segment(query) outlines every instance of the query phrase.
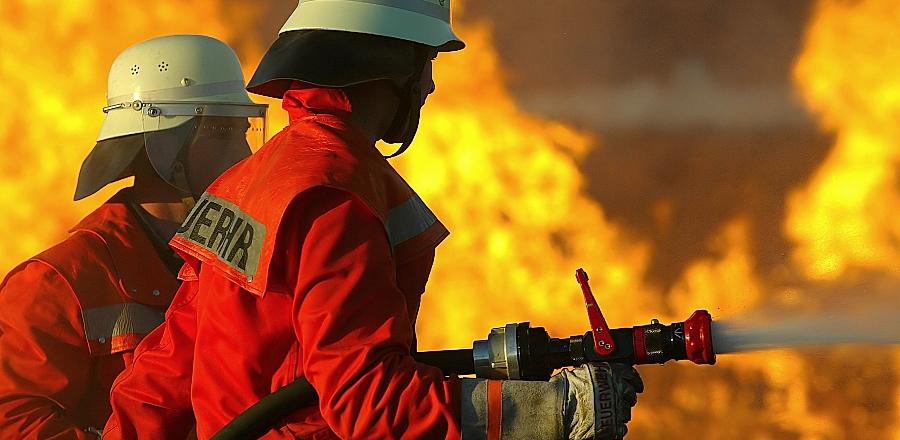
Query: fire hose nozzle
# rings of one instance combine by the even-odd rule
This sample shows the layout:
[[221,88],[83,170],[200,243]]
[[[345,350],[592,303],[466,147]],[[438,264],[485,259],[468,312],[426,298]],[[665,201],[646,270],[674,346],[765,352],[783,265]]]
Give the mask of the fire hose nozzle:
[[715,355],[712,344],[711,326],[712,318],[707,310],[697,310],[685,322],[677,322],[667,326],[654,319],[648,325],[636,326],[631,329],[631,338],[633,342],[633,363],[638,364],[664,363],[669,360],[688,360],[697,364],[715,364]]
[[457,350],[453,352],[428,352],[416,354],[418,360],[435,365],[440,365],[446,374],[475,374],[479,377],[493,379],[534,380],[547,380],[554,369],[591,362],[614,362],[630,364],[661,364],[671,360],[687,360],[699,364],[714,364],[716,359],[712,341],[711,316],[707,310],[696,310],[686,321],[665,325],[655,318],[649,324],[628,328],[610,329],[591,290],[587,273],[579,268],[575,273],[584,298],[591,329],[584,334],[562,339],[551,338],[543,327],[531,327],[528,322],[514,323],[492,329],[486,339],[474,341],[472,350]]
[[712,342],[712,334],[711,327],[712,319],[710,313],[705,310],[696,310],[684,323],[684,333],[686,356],[688,360],[698,364],[706,364],[710,365],[715,364],[716,358]]
[[515,323],[492,329],[486,340],[475,341],[471,352],[472,370],[453,370],[457,374],[475,374],[481,378],[524,380],[546,380],[555,369],[582,364],[586,362],[614,362],[630,364],[661,364],[671,360],[688,360],[697,364],[713,365],[716,360],[712,345],[711,316],[707,310],[697,310],[685,321],[665,325],[654,319],[650,324],[626,328],[613,328],[609,332],[615,342],[613,351],[601,353],[595,349],[592,332],[561,339],[551,338],[543,327],[531,327],[529,323]]

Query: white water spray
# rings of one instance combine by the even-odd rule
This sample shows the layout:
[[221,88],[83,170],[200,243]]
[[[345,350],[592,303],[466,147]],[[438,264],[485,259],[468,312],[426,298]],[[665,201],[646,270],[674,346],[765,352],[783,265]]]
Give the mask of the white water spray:
[[887,303],[868,305],[864,307],[829,308],[825,310],[807,311],[793,311],[781,309],[759,311],[741,316],[713,321],[712,331],[714,351],[718,354],[754,351],[771,349],[837,345],[842,344],[900,344],[900,300]]

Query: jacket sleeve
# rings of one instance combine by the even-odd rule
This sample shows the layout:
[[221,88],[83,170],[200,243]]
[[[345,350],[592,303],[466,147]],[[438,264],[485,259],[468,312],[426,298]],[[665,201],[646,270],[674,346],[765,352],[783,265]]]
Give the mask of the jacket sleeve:
[[114,383],[110,393],[112,414],[103,431],[103,439],[131,439],[144,438],[153,439],[186,438],[195,425],[190,398],[190,394],[196,326],[196,305],[197,281],[183,281],[166,314],[165,322],[145,337],[137,347],[133,364],[122,372]]
[[342,438],[400,438],[459,439],[460,386],[458,378],[445,378],[439,369],[415,362],[410,353],[414,332],[412,311],[397,284],[395,264],[383,224],[362,201],[349,193],[334,189],[319,187],[300,195],[288,213],[297,213],[292,225],[299,235],[279,237],[300,245],[300,250],[285,258],[296,266],[294,293],[294,328],[301,345],[303,372],[320,396],[320,411],[332,430]]
[[0,438],[37,439],[86,439],[95,437],[86,433],[66,416],[66,411],[74,408],[87,391],[91,362],[85,339],[79,304],[69,285],[55,270],[41,262],[31,261],[15,269],[0,288]]

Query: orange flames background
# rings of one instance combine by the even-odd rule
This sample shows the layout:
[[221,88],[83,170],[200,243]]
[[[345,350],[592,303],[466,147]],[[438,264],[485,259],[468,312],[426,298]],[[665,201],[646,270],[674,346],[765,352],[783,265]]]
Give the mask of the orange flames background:
[[[770,305],[816,310],[837,296],[897,298],[900,246],[897,167],[900,156],[900,48],[896,40],[900,11],[890,0],[820,0],[812,11],[794,68],[794,87],[833,144],[809,176],[796,183],[782,202],[786,207],[777,235],[790,243],[790,250],[760,271],[757,216],[736,213],[716,227],[709,236],[686,236],[705,252],[690,256],[668,283],[659,283],[654,259],[660,244],[636,229],[611,220],[603,206],[587,192],[592,172],[585,158],[603,143],[603,137],[521,111],[506,86],[506,74],[494,46],[490,23],[467,21],[464,4],[455,10],[458,31],[468,44],[466,51],[441,56],[436,66],[437,93],[428,102],[415,148],[394,163],[454,233],[440,250],[419,321],[420,342],[427,349],[468,346],[494,326],[526,319],[560,337],[584,332],[587,322],[572,272],[585,266],[612,326],[631,326],[657,317],[665,321],[683,321],[694,309],[707,308],[719,319]],[[62,238],[68,228],[112,193],[112,188],[79,203],[70,202],[79,165],[91,147],[102,120],[107,68],[123,48],[153,36],[176,33],[204,33],[231,43],[243,61],[248,78],[290,7],[269,2],[198,0],[189,2],[159,1],[134,6],[124,2],[93,0],[38,2],[16,0],[0,3],[0,156],[0,200],[4,206],[0,226],[6,250],[0,258],[0,273]],[[648,386],[630,426],[631,438],[803,439],[900,438],[900,353],[883,347],[837,348],[809,352],[783,350],[720,357],[716,367],[675,364],[640,367]],[[661,229],[673,223],[673,206],[663,201],[647,208]],[[276,131],[287,119],[273,100],[269,124]]]

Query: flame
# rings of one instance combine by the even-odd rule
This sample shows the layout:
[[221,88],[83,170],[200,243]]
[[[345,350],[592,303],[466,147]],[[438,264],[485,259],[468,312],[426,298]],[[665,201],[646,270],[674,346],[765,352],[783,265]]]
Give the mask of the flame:
[[[440,56],[435,64],[438,90],[425,107],[420,132],[411,151],[394,162],[397,167],[454,233],[440,248],[421,309],[417,332],[422,349],[471,346],[472,340],[484,338],[490,328],[510,322],[530,321],[557,336],[580,334],[587,329],[586,313],[573,275],[575,267],[586,266],[608,321],[619,327],[647,322],[655,315],[675,322],[685,319],[694,309],[715,306],[716,315],[733,313],[751,307],[763,297],[763,286],[756,278],[748,243],[748,222],[736,217],[709,245],[720,257],[695,261],[672,290],[664,292],[645,284],[650,245],[608,222],[600,205],[587,196],[580,162],[598,141],[559,123],[540,119],[519,110],[507,91],[488,26],[457,26],[457,30],[469,44],[465,51]],[[756,366],[727,359],[712,372],[692,366],[643,369],[649,390],[629,427],[636,437],[701,433],[703,438],[735,438],[748,426],[759,425],[760,411],[753,401],[736,402],[728,395],[736,388],[733,376],[748,376],[750,387],[763,387],[774,401],[792,385],[769,360],[772,356],[748,356]],[[701,420],[713,421],[704,430],[691,427]],[[736,421],[732,409],[737,405],[746,413]],[[787,400],[797,408],[796,396],[806,396],[800,390]],[[780,364],[793,365],[788,353]],[[731,421],[731,430],[720,428]]]
[[795,258],[811,278],[835,280],[854,267],[900,272],[900,219],[894,211],[900,199],[897,189],[897,167],[900,162],[900,83],[900,46],[896,45],[896,26],[900,24],[900,12],[893,1],[866,1],[858,2],[820,1],[806,38],[806,48],[796,64],[795,76],[809,107],[821,116],[822,126],[836,133],[836,142],[826,161],[806,187],[793,194],[790,200],[791,212],[787,222],[788,233],[798,244]]
[[[898,224],[888,215],[895,191],[889,190],[896,154],[876,145],[855,154],[863,161],[826,161],[806,189],[791,197],[786,233],[799,242],[793,265],[767,277],[759,275],[749,243],[750,220],[740,215],[727,222],[707,245],[715,256],[692,262],[672,289],[662,291],[644,282],[649,245],[606,221],[602,208],[586,196],[579,162],[596,141],[559,124],[524,114],[510,99],[485,25],[459,29],[470,45],[465,52],[442,56],[437,63],[439,91],[426,108],[423,129],[412,152],[396,164],[456,234],[441,248],[423,305],[418,332],[425,348],[468,346],[474,338],[482,338],[489,327],[527,319],[561,336],[584,331],[584,313],[571,278],[572,269],[584,263],[594,275],[593,282],[611,323],[644,323],[651,313],[680,321],[694,309],[710,307],[718,318],[772,303],[812,308],[817,281],[839,279],[822,277],[837,260],[892,271],[897,269],[893,245]],[[894,373],[875,356],[860,362],[858,351],[831,350],[825,358],[785,350],[723,358],[713,371],[684,365],[642,369],[649,387],[630,427],[635,436],[687,438],[841,438],[849,435],[876,438],[897,430],[875,422],[880,415],[896,418]],[[823,383],[838,387],[845,383],[839,370],[856,366],[874,376],[852,386],[879,386],[884,390],[872,403],[853,393],[843,402],[822,389]],[[819,6],[797,68],[801,72],[811,53],[821,50],[816,39],[822,21],[832,19]],[[804,192],[812,195],[820,206],[801,206]],[[872,127],[893,127],[889,117],[868,123]],[[870,41],[856,42],[847,48],[869,47]],[[871,59],[851,65],[878,66]],[[842,156],[840,142],[831,156]],[[784,278],[799,278],[785,288]],[[846,202],[835,206],[834,197]],[[883,88],[896,91],[894,83]]]
[[[809,279],[836,283],[870,278],[875,274],[889,277],[892,300],[896,303],[896,276],[900,271],[900,220],[895,213],[900,197],[897,184],[897,171],[900,159],[900,48],[896,43],[896,30],[900,24],[900,11],[891,0],[866,0],[854,2],[819,0],[806,34],[804,48],[795,65],[794,74],[798,88],[810,109],[818,115],[822,128],[835,134],[835,142],[826,160],[806,186],[795,191],[789,198],[789,211],[785,226],[786,232],[797,244],[793,259]],[[871,434],[854,433],[854,436],[873,438],[889,435],[900,439],[900,418],[896,415],[900,404],[900,389],[889,385],[881,398],[885,406],[893,407],[890,423],[870,424]],[[876,380],[896,380],[896,372],[900,367],[900,350],[886,350],[893,359],[894,371],[869,367]],[[870,415],[857,408],[853,408],[856,423]]]
[[[438,91],[426,105],[419,135],[412,150],[394,163],[454,234],[440,248],[420,315],[418,332],[422,349],[464,347],[485,336],[490,327],[527,320],[561,337],[584,332],[588,323],[573,274],[576,267],[585,266],[609,322],[614,326],[638,325],[655,316],[670,321],[683,320],[695,308],[708,308],[718,318],[772,302],[804,304],[806,286],[844,280],[852,268],[896,274],[900,221],[892,219],[890,208],[899,200],[894,175],[900,153],[897,119],[900,103],[900,49],[890,43],[900,22],[900,12],[888,1],[821,1],[814,13],[796,71],[797,85],[828,129],[837,133],[835,148],[812,179],[790,197],[785,230],[798,245],[788,272],[802,274],[795,286],[783,287],[780,276],[762,277],[757,272],[749,236],[754,224],[741,214],[724,224],[707,244],[712,256],[692,261],[671,290],[646,283],[651,242],[614,225],[586,193],[582,159],[601,142],[583,132],[520,111],[507,90],[488,24],[457,22],[456,29],[469,45],[463,52],[440,55],[435,67]],[[237,49],[249,76],[272,37],[255,29],[274,2],[232,2],[200,0],[189,3],[161,0],[135,8],[127,3],[82,0],[44,4],[11,0],[1,4],[0,71],[0,137],[3,141],[0,198],[5,207],[0,230],[8,239],[0,267],[3,272],[62,238],[66,229],[111,194],[114,187],[79,203],[69,202],[79,165],[91,147],[102,120],[107,69],[117,54],[127,46],[154,36],[175,33],[204,33],[224,40]],[[820,359],[786,350],[721,358],[716,368],[676,365],[641,367],[648,387],[630,425],[633,438],[900,438],[899,395],[895,378],[859,359],[858,353],[837,350]],[[879,387],[870,403],[865,390],[849,388],[839,397],[831,395],[857,373]],[[270,134],[285,126],[286,118],[277,101],[270,100]],[[672,213],[664,201],[653,209],[662,219]],[[900,353],[890,361],[900,371]]]
[[586,197],[579,163],[591,146],[592,139],[559,123],[545,121],[520,112],[506,90],[496,53],[492,50],[489,30],[484,26],[456,26],[469,46],[463,52],[440,55],[435,65],[438,90],[425,107],[420,131],[411,152],[394,163],[453,233],[441,246],[424,300],[418,333],[423,344],[429,347],[469,346],[473,339],[482,339],[490,327],[528,319],[556,334],[581,334],[588,324],[573,270],[584,264],[605,305],[608,318],[619,322],[641,306],[642,296],[634,294],[647,260],[646,247],[638,240],[628,241],[605,220],[602,208]]

